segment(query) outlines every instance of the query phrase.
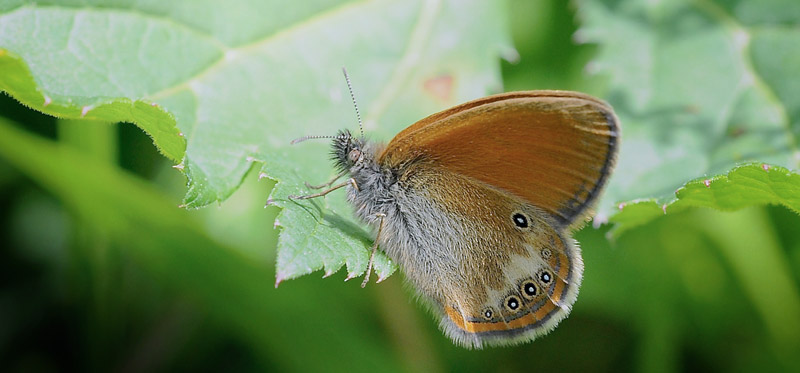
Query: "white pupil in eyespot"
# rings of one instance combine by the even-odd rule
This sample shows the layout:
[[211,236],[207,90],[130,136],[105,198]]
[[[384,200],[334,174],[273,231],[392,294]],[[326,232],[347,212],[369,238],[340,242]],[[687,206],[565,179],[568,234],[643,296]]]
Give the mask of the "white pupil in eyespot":
[[514,222],[516,226],[520,228],[524,228],[528,227],[528,221],[526,217],[522,214],[518,213],[512,217]]

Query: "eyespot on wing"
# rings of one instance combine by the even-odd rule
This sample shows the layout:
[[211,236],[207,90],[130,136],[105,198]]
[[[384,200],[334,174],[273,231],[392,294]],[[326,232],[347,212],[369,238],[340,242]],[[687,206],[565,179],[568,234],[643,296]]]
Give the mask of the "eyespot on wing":
[[[582,278],[583,266],[579,248],[565,235],[558,234],[553,228],[541,230],[537,234],[529,233],[527,238],[528,256],[515,256],[504,268],[505,276],[512,280],[507,283],[504,290],[496,291],[491,294],[484,305],[470,305],[463,301],[459,302],[463,307],[445,306],[441,324],[446,334],[459,344],[472,348],[481,348],[488,345],[511,345],[530,341],[553,330],[561,320],[567,317],[576,299]],[[491,310],[487,317],[487,310]]]

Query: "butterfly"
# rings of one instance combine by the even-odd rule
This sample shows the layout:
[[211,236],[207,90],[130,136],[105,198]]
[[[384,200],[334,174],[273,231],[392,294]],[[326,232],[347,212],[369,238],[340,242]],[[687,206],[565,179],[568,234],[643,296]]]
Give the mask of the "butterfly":
[[[345,130],[332,137],[333,160],[340,174],[328,183],[315,187],[324,191],[291,199],[317,198],[342,187],[347,188],[347,198],[360,219],[375,228],[376,237],[372,253],[379,248],[400,266],[408,282],[440,318],[440,327],[455,343],[469,348],[524,343],[551,331],[570,311],[577,298],[584,267],[579,247],[571,236],[571,229],[584,222],[593,203],[597,200],[614,166],[620,134],[618,120],[608,103],[578,92],[542,90],[503,93],[471,101],[424,118],[397,134],[387,145],[369,140]],[[363,284],[369,280],[372,258]],[[333,186],[337,179],[347,176],[346,181]]]

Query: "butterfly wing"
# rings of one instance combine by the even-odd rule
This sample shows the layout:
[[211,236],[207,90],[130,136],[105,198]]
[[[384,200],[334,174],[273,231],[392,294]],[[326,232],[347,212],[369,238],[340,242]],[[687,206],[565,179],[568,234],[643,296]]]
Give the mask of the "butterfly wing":
[[[507,344],[530,340],[549,331],[567,315],[577,296],[583,270],[579,249],[571,240],[568,227],[596,197],[613,165],[616,148],[617,129],[614,114],[606,104],[587,96],[566,92],[541,91],[496,95],[462,105],[422,120],[397,135],[378,158],[382,168],[395,170],[408,199],[401,205],[417,207],[403,212],[402,230],[386,242],[391,255],[400,262],[408,278],[442,315],[442,328],[457,342],[468,347],[480,347],[486,344]],[[424,242],[409,250],[414,242]]]
[[588,95],[563,91],[529,91],[500,94],[469,102],[430,116],[405,129],[392,140],[381,155],[379,162],[389,167],[400,167],[409,159],[425,158],[452,172],[467,176],[506,191],[542,209],[556,218],[561,225],[568,225],[581,216],[599,194],[614,164],[617,147],[618,130],[616,117],[609,105]]

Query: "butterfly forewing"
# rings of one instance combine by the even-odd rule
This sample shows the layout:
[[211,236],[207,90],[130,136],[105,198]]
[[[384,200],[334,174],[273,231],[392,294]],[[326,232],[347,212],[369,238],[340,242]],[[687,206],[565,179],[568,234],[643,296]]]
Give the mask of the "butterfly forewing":
[[616,152],[618,131],[616,117],[606,104],[592,97],[572,92],[552,91],[529,91],[496,95],[461,105],[422,120],[403,131],[392,140],[382,154],[379,162],[389,167],[396,167],[409,159],[425,158],[450,171],[473,178],[493,187],[506,191],[546,211],[564,225],[568,225],[584,212],[600,192],[613,165]]

